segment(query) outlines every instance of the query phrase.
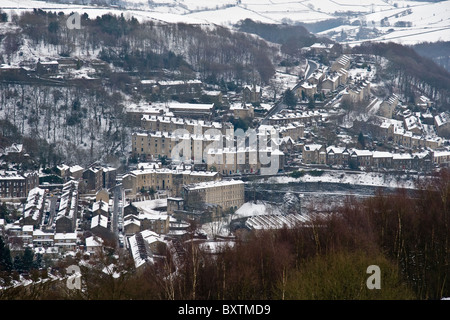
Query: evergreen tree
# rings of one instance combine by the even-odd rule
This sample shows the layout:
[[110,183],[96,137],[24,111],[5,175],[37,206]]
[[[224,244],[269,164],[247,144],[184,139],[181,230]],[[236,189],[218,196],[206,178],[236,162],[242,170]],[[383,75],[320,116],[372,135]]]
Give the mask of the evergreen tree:
[[0,236],[0,271],[11,271],[13,266],[12,263],[11,255],[10,254],[10,250],[5,244],[2,238]]
[[20,273],[21,271],[22,273],[24,269],[23,265],[23,261],[22,258],[18,255],[17,254],[14,258],[13,264],[14,270],[18,271]]
[[292,107],[296,106],[297,102],[297,98],[296,98],[294,93],[292,90],[288,89],[287,89],[284,94],[284,102],[288,107]]
[[32,266],[33,264],[33,269],[38,269],[42,268],[42,256],[39,252],[37,255],[36,253],[36,258],[33,263]]
[[29,271],[33,266],[34,252],[28,247],[27,247],[24,252],[23,259],[22,257],[23,266],[23,270],[25,271]]
[[0,206],[0,219],[6,219],[6,217],[8,213],[7,206],[6,208],[6,203],[4,202],[2,202]]
[[309,98],[308,103],[308,108],[310,109],[314,109],[315,107],[315,102],[314,98],[310,97],[312,98]]
[[364,149],[365,147],[365,140],[364,136],[362,132],[360,132],[358,136],[358,143],[361,147],[362,148]]

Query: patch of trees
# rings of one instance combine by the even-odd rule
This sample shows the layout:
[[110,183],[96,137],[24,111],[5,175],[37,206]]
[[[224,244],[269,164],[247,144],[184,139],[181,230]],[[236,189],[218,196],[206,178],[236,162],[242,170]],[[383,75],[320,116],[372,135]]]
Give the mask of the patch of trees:
[[31,12],[26,12],[21,15],[18,23],[22,30],[36,45],[42,42],[47,45],[54,45],[61,56],[69,56],[75,53],[75,49],[80,50],[82,54],[91,54],[100,52],[98,57],[128,71],[132,70],[139,72],[163,68],[184,73],[198,72],[204,81],[208,78],[219,79],[224,78],[225,81],[239,80],[244,83],[251,83],[255,81],[261,83],[268,82],[275,72],[272,61],[277,49],[269,47],[266,42],[241,32],[231,32],[227,28],[216,26],[208,28],[181,23],[175,24],[148,22],[139,23],[136,18],[125,19],[123,15],[118,16],[110,14],[105,14],[94,19],[90,19],[86,13],[81,16],[81,29],[69,30],[66,25],[68,16],[61,12],[57,13],[47,12],[38,9]]
[[8,14],[4,12],[2,11],[4,10],[0,10],[0,22],[7,22],[8,20]]
[[399,87],[406,97],[412,97],[417,93],[423,94],[438,102],[441,108],[448,108],[450,101],[449,95],[450,87],[450,73],[446,70],[435,63],[432,60],[419,55],[415,50],[409,47],[389,42],[391,43],[367,43],[357,47],[353,48],[353,53],[368,54],[374,54],[385,58],[389,60],[389,65],[384,71],[392,77],[393,84]]
[[16,209],[7,205],[6,202],[0,202],[0,219],[5,219],[6,224],[7,223],[11,223],[15,221],[20,217],[21,213]]
[[346,19],[340,18],[336,18],[334,19],[330,19],[316,22],[312,23],[300,23],[298,24],[306,28],[309,32],[314,33],[318,33],[327,30],[335,28],[340,26],[346,24]]
[[48,175],[40,177],[39,178],[39,184],[49,183],[50,184],[63,184],[64,182],[64,181],[61,177],[51,174],[53,175]]
[[[13,263],[11,257],[10,249],[9,248],[5,243],[2,237],[0,237],[0,272],[8,271],[6,272],[12,271],[13,267]],[[3,203],[2,207],[2,211],[5,206]]]
[[[398,190],[394,193],[386,194],[379,190],[374,197],[358,200],[349,196],[342,205],[333,207],[317,215],[311,214],[309,223],[290,228],[252,232],[243,229],[236,231],[238,241],[232,246],[225,246],[215,254],[206,251],[192,239],[177,244],[178,259],[174,259],[168,250],[151,264],[136,272],[129,256],[120,254],[121,258],[117,259],[115,249],[108,250],[97,258],[82,266],[83,291],[60,288],[33,288],[41,291],[35,298],[96,299],[177,299],[220,300],[225,299],[240,300],[301,299],[324,300],[391,299],[395,300],[416,299],[439,299],[450,296],[449,262],[450,224],[450,171],[444,170],[435,175],[417,182],[418,189],[414,191]],[[373,264],[380,268],[381,290],[370,290],[366,285],[368,279],[367,268]],[[121,277],[115,277],[101,270],[113,263],[115,270]],[[77,261],[60,263],[60,271],[64,274],[65,267]],[[32,261],[23,254],[22,259],[25,264]],[[3,297],[11,297],[10,291],[3,291]],[[14,261],[6,263],[12,268],[16,265]],[[21,295],[12,296],[17,300]]]
[[448,71],[450,71],[450,41],[445,42],[443,41],[436,42],[428,42],[420,43],[411,47],[419,54],[424,57],[430,58],[435,62],[443,67]]
[[[250,19],[245,19],[239,23],[236,27],[241,31],[257,35],[268,41],[281,44],[281,51],[286,54],[293,56],[299,55],[301,47],[306,47],[311,45],[318,41],[317,37],[310,33],[304,26],[298,25],[276,24],[268,24],[254,21]],[[329,42],[331,41],[327,39],[320,39]]]
[[[186,258],[190,260],[185,267],[178,298],[217,299],[410,299],[439,299],[450,294],[450,282],[448,278],[450,253],[448,245],[450,238],[449,214],[450,210],[450,172],[444,171],[431,179],[424,181],[419,190],[410,196],[404,189],[389,195],[380,192],[372,198],[360,201],[350,198],[341,207],[335,208],[327,214],[314,217],[308,227],[242,234],[236,246],[225,249],[215,260],[200,251],[187,251]],[[368,290],[365,286],[367,266],[375,264],[382,270],[382,290]]]
[[190,67],[181,55],[177,55],[170,51],[163,54],[158,54],[151,52],[144,53],[142,50],[138,50],[130,52],[117,52],[110,48],[105,48],[100,51],[99,58],[106,62],[111,63],[115,66],[121,68],[126,71],[134,71],[143,74],[147,74],[156,69],[178,70],[183,67],[190,69]]
[[[4,52],[6,56],[7,60],[6,62],[10,62],[12,55],[16,53],[19,49],[22,44],[22,40],[23,41],[19,32],[12,32],[0,37],[0,39],[3,44]],[[20,78],[23,75],[15,75],[16,78]],[[9,77],[5,77],[6,79]]]
[[246,19],[241,21],[237,24],[238,29],[241,31],[258,35],[268,41],[280,44],[284,43],[289,39],[293,37],[297,37],[299,34],[306,39],[311,39],[308,41],[315,41],[316,37],[308,32],[306,28],[302,26],[296,26],[284,24],[269,24],[260,22],[256,22],[250,19]]
[[12,280],[19,280],[19,275],[24,275],[28,276],[31,275],[36,280],[39,278],[38,274],[41,275],[40,270],[44,263],[41,254],[35,254],[31,248],[27,247],[23,252],[12,254],[9,248],[1,236],[0,238],[0,286],[9,286],[12,284]]
[[410,27],[412,26],[412,22],[410,21],[398,21],[393,25],[396,27]]
[[235,130],[240,129],[242,129],[244,132],[253,127],[252,122],[252,118],[247,117],[245,118],[239,118],[229,117],[228,120],[230,122],[233,124]]
[[292,108],[296,106],[297,104],[297,99],[293,90],[288,89],[286,90],[285,91],[283,97],[283,103],[287,105],[288,107]]
[[34,85],[2,84],[0,97],[5,120],[0,120],[0,136],[0,143],[5,146],[15,143],[23,143],[31,158],[42,167],[62,163],[86,165],[101,158],[122,152],[128,145],[128,131],[131,124],[124,111],[121,94],[116,91],[123,84],[118,81],[127,77],[118,75],[111,78],[111,86],[89,88],[81,87],[53,87]]
[[7,119],[0,119],[0,147],[4,148],[5,147],[9,146],[13,143],[19,142],[20,136],[20,134],[18,128]]

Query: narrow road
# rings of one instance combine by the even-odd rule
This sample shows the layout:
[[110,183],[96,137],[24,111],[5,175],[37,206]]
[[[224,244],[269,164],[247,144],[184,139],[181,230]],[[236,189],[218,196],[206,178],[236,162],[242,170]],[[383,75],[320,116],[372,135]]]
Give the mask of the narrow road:
[[115,235],[118,243],[117,242],[118,246],[120,245],[119,240],[119,234],[120,232],[119,227],[119,223],[121,223],[122,219],[122,192],[123,192],[121,184],[115,186],[113,194],[113,203],[112,224],[112,231]]
[[310,60],[308,60],[309,68],[308,72],[305,76],[305,79],[308,79],[314,71],[318,69],[319,65],[319,64],[314,61]]
[[283,99],[284,97],[282,94],[281,96],[277,102],[275,104],[269,111],[261,122],[262,125],[266,125],[269,124],[269,118],[273,115],[277,113],[286,107],[287,106],[283,103]]
[[56,196],[52,196],[49,198],[50,202],[50,208],[49,212],[50,212],[47,224],[45,225],[49,228],[51,227],[56,217],[57,211],[56,213],[57,207],[57,201],[58,197]]

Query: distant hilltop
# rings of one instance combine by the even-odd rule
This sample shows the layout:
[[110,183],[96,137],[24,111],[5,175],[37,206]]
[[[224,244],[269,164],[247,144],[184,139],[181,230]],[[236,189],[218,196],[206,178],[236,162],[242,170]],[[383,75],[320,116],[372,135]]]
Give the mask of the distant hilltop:
[[67,14],[74,12],[86,13],[92,18],[110,12],[133,16],[139,20],[151,20],[170,23],[205,24],[221,25],[231,27],[246,19],[269,24],[305,25],[310,32],[326,36],[341,43],[356,44],[369,40],[382,42],[391,41],[406,44],[414,44],[425,42],[450,41],[449,23],[450,11],[450,1],[402,1],[362,0],[355,3],[349,1],[309,0],[298,2],[287,2],[283,0],[261,0],[256,2],[248,0],[213,0],[201,3],[193,1],[178,0],[63,0],[45,1],[45,6],[38,0],[17,1],[5,0],[0,6],[7,12],[13,10],[17,13],[22,10],[37,9],[61,11]]

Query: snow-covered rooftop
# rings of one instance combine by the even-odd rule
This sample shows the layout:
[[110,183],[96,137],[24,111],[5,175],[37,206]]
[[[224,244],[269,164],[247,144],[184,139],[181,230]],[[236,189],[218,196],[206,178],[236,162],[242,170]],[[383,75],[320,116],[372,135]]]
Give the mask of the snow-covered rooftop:
[[96,227],[99,226],[104,227],[102,228],[107,228],[108,224],[108,218],[107,218],[104,216],[99,214],[99,215],[94,216],[91,220],[91,229]]
[[269,229],[279,229],[284,227],[291,228],[299,225],[309,220],[304,216],[297,214],[288,214],[286,215],[261,215],[253,216],[247,219],[246,223],[245,223],[248,228],[256,230]]

